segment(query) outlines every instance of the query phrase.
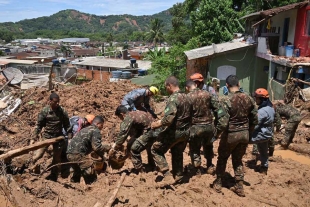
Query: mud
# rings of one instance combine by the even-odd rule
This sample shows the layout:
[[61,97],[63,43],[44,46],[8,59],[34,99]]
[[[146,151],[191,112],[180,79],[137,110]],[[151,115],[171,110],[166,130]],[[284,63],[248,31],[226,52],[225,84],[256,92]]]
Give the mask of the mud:
[[[310,173],[309,158],[289,151],[280,151],[276,150],[274,158],[270,165],[267,176],[262,175],[255,171],[257,164],[251,154],[252,146],[249,145],[246,156],[243,158],[245,175],[245,198],[240,198],[228,189],[234,185],[232,162],[229,158],[225,178],[223,182],[223,193],[217,194],[210,186],[215,177],[206,173],[198,176],[191,173],[190,159],[187,148],[184,153],[184,165],[186,181],[183,185],[161,189],[155,188],[155,182],[163,177],[157,172],[149,172],[138,175],[128,173],[119,191],[113,206],[119,207],[124,206],[154,206],[158,207],[165,206],[248,206],[310,206]],[[70,183],[70,178],[60,177],[56,183],[44,179],[50,172],[44,172],[41,176],[30,170],[31,166],[24,167],[32,153],[13,160],[12,164],[8,168],[12,167],[11,173],[16,183],[8,184],[17,202],[23,206],[73,206],[78,207],[93,206],[98,202],[106,204],[116,187],[122,172],[129,172],[133,167],[130,160],[126,161],[124,167],[119,170],[113,170],[109,167],[98,175],[98,181],[87,187],[83,182],[79,183]],[[120,120],[114,116],[114,111],[124,95],[129,91],[137,87],[129,83],[112,83],[108,85],[100,82],[91,82],[79,87],[75,86],[60,87],[57,92],[61,99],[61,105],[65,107],[70,116],[76,114],[83,116],[89,113],[105,115],[105,127],[102,131],[104,141],[112,142],[118,130]],[[1,124],[0,147],[6,150],[29,144],[29,139],[34,128],[37,114],[47,102],[48,92],[42,89],[30,89],[23,93],[19,92],[15,95],[22,96],[23,104],[16,113],[5,122]],[[308,129],[304,124],[300,124],[293,143],[290,148],[295,149],[299,148],[305,150],[310,149],[307,139],[309,135]],[[42,172],[51,162],[51,150],[49,150],[39,162],[38,172]],[[0,187],[0,206],[11,206],[4,195]],[[166,104],[155,104],[156,112],[162,112]],[[309,106],[300,104],[301,110],[304,114],[309,112]],[[146,152],[143,152],[143,163],[147,162]],[[170,164],[171,156],[169,152],[165,155]],[[216,141],[214,149],[217,155],[218,140]],[[281,139],[282,135],[278,133],[276,140]],[[212,163],[216,164],[217,157],[215,156]],[[205,167],[205,159],[202,163]]]

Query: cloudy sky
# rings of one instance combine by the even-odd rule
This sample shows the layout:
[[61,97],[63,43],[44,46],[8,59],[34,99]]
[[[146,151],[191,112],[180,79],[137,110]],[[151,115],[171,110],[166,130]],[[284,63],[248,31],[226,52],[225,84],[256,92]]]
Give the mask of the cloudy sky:
[[48,16],[58,12],[58,11],[68,9],[74,9],[82,12],[99,15],[121,14],[144,15],[154,14],[160,12],[169,8],[174,4],[178,2],[182,2],[184,0],[0,0],[0,22],[6,22],[10,21],[14,22],[25,19],[29,19],[44,16]]

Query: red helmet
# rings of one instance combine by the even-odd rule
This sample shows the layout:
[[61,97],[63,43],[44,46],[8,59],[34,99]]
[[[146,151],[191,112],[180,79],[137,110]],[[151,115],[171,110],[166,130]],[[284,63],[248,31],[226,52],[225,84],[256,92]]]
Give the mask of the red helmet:
[[194,81],[200,81],[200,82],[204,81],[204,76],[203,78],[202,74],[198,73],[194,73],[194,74],[190,76],[190,79]]
[[267,90],[263,88],[258,88],[255,92],[254,96],[256,97],[269,98],[269,94]]

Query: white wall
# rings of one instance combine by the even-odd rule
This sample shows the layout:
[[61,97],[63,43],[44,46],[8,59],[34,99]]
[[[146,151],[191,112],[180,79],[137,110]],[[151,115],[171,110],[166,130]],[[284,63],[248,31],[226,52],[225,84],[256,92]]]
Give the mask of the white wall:
[[288,42],[294,43],[295,33],[296,24],[297,16],[297,9],[293,9],[285,12],[283,12],[271,18],[271,27],[277,27],[277,30],[275,31],[278,31],[278,27],[280,27],[280,37],[279,46],[281,46],[283,36],[284,20],[286,18],[290,18],[289,27]]

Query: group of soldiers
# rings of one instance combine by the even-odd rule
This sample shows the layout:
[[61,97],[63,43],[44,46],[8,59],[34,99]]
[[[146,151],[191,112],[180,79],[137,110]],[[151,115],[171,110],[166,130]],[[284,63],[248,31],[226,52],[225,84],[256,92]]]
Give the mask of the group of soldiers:
[[[286,137],[282,140],[281,145],[286,148],[291,143],[300,120],[300,114],[296,109],[280,103],[274,108],[266,95],[262,97],[260,92],[255,93],[256,103],[250,95],[240,90],[239,79],[234,75],[227,76],[226,85],[229,92],[220,99],[213,88],[205,85],[203,76],[196,72],[186,82],[185,93],[181,92],[178,79],[173,76],[168,77],[165,82],[166,91],[170,95],[167,101],[163,117],[160,120],[151,108],[149,103],[150,97],[158,94],[158,89],[153,86],[146,89],[136,89],[127,94],[115,111],[115,115],[121,119],[120,131],[113,144],[102,143],[101,129],[103,128],[104,121],[103,117],[90,115],[78,118],[75,124],[70,123],[67,112],[59,104],[60,98],[56,93],[51,94],[49,104],[39,114],[34,139],[39,139],[40,131],[44,128],[41,139],[47,139],[66,134],[69,141],[62,141],[53,145],[53,164],[70,161],[72,167],[74,171],[71,178],[71,182],[79,182],[82,175],[87,184],[94,182],[96,178],[93,160],[88,156],[92,151],[102,158],[108,152],[120,150],[127,140],[127,152],[130,156],[134,168],[132,172],[138,174],[147,171],[157,170],[162,173],[163,179],[157,186],[162,187],[184,183],[183,154],[188,142],[191,162],[195,174],[203,174],[200,150],[202,146],[207,168],[206,173],[217,175],[212,187],[218,192],[221,192],[222,184],[228,159],[232,154],[232,162],[234,170],[236,184],[232,189],[238,196],[245,196],[243,186],[244,175],[242,159],[249,143],[256,143],[261,157],[265,157],[267,145],[267,154],[269,145],[260,144],[273,139],[273,124],[276,110],[282,116],[288,115],[285,133]],[[213,154],[213,142],[220,138],[216,167],[212,162]],[[54,166],[47,178],[56,182],[61,166]],[[260,114],[260,107],[272,106],[266,117],[271,117],[268,124]],[[143,166],[141,155],[142,150],[147,150],[148,164]],[[169,149],[171,153],[172,165],[171,173],[165,155]],[[34,157],[34,162],[43,155],[45,148],[37,151]],[[264,168],[267,160],[261,159],[261,164]],[[271,133],[265,133],[264,127],[271,129]],[[277,130],[280,130],[281,122],[277,122]],[[256,140],[250,137],[257,132]]]

